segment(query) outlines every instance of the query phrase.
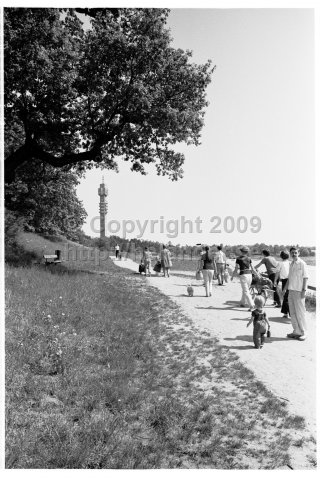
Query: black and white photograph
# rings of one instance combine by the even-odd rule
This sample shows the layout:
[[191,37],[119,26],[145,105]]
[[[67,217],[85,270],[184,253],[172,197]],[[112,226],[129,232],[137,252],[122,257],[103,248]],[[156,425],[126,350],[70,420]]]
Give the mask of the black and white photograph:
[[59,474],[84,475],[86,470],[108,470],[104,474],[146,474],[179,476],[239,474],[242,470],[284,476],[297,469],[313,476],[317,470],[317,391],[319,387],[316,265],[318,256],[319,178],[318,156],[319,58],[319,10],[315,2],[199,2],[188,2],[5,2],[1,10],[1,95],[2,99],[1,144],[1,302],[3,410],[1,468],[4,472],[59,470]]

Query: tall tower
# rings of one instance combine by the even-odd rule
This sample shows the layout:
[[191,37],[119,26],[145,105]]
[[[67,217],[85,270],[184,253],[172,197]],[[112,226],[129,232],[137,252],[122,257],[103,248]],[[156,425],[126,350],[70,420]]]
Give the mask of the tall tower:
[[104,181],[104,177],[102,177],[102,182],[98,190],[98,194],[100,198],[99,206],[100,220],[100,239],[106,238],[105,237],[105,220],[108,208],[108,204],[106,200],[106,198],[108,195],[108,190],[105,186]]

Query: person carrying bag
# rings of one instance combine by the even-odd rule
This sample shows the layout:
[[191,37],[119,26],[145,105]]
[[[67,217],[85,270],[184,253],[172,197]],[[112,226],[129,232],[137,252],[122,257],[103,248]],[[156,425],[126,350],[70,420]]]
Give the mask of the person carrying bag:
[[215,263],[213,255],[209,254],[209,248],[207,245],[205,248],[205,252],[201,257],[202,271],[204,282],[205,289],[207,297],[212,296],[212,283],[215,267]]

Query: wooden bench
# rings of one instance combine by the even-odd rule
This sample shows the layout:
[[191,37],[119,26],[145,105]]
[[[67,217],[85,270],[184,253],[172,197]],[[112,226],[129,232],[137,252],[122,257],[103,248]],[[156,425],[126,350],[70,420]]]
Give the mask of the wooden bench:
[[62,263],[61,256],[61,250],[56,250],[54,255],[43,255],[44,260],[46,265],[49,264],[54,264]]

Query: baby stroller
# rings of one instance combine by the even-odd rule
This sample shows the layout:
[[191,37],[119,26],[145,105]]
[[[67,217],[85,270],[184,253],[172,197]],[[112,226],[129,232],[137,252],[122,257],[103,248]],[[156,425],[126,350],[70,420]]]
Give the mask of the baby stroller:
[[266,274],[257,275],[253,273],[251,286],[250,287],[250,293],[253,299],[254,299],[256,295],[262,295],[265,299],[266,302],[269,296],[269,292],[273,294],[273,284]]

